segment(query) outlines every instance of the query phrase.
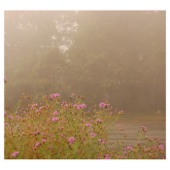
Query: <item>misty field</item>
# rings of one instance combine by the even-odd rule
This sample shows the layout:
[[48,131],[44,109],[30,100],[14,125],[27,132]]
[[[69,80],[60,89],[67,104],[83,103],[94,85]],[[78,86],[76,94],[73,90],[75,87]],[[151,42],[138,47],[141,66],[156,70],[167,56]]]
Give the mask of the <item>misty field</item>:
[[4,69],[4,142],[4,159],[166,159],[166,113],[166,11],[69,11],[34,11],[6,10],[4,13],[4,52],[5,56]]
[[[123,111],[113,111],[112,108],[108,102],[102,102],[97,106],[95,106],[93,111],[89,111],[82,97],[77,97],[73,94],[70,98],[70,102],[62,101],[60,99],[60,94],[55,93],[48,96],[44,96],[42,98],[36,98],[33,103],[31,97],[25,95],[21,96],[20,105],[17,112],[15,113],[8,111],[5,112],[5,159],[165,159],[166,156],[164,138],[162,140],[163,135],[157,134],[159,137],[150,137],[147,133],[148,129],[144,126],[135,127],[132,125],[137,125],[137,120],[129,122],[118,119],[124,115]],[[127,127],[126,130],[123,125],[127,123],[126,122],[131,124],[132,128]],[[128,135],[131,139],[132,135],[136,135],[129,142]],[[29,100],[30,102],[27,107],[23,107]],[[158,124],[158,128],[163,124]],[[120,124],[120,122],[124,123]]]

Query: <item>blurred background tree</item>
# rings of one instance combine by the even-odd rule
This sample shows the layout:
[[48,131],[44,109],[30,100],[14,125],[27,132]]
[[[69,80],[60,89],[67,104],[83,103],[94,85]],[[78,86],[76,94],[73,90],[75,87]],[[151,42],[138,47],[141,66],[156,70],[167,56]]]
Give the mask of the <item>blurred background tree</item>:
[[120,108],[126,111],[133,112],[154,112],[158,110],[165,112],[165,68],[165,62],[166,56],[165,51],[165,12],[161,11],[66,11],[5,11],[5,74],[8,79],[5,95],[6,103],[8,105],[14,106],[22,92],[38,95],[48,94],[54,92],[58,92],[62,94],[63,98],[67,98],[72,93],[80,94],[86,97],[86,103],[90,106],[101,101],[107,100],[116,108]]

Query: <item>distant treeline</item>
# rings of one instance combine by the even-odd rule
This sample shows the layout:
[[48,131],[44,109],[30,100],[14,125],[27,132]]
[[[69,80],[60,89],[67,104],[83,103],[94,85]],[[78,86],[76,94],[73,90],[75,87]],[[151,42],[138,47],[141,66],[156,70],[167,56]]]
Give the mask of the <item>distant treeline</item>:
[[71,93],[82,95],[86,98],[87,107],[102,101],[108,100],[113,106],[113,107],[132,112],[149,112],[160,111],[165,112],[165,83],[166,79],[165,68],[166,53],[165,46],[165,12],[161,11],[154,12],[154,11],[95,11],[26,11],[5,11],[5,76],[7,80],[5,87],[5,105],[14,107],[22,93],[37,95],[44,95],[59,92],[63,99],[68,99]]

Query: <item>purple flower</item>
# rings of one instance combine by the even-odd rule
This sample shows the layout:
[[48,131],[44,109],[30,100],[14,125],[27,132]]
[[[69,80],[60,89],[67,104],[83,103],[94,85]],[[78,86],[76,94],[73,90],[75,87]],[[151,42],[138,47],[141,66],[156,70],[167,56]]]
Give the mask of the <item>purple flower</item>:
[[73,144],[75,140],[75,138],[74,137],[70,137],[68,140],[70,144]]
[[19,155],[19,151],[15,151],[9,156],[12,158],[14,158],[18,156]]
[[60,95],[59,93],[54,93],[50,95],[50,99],[53,100],[57,97],[61,96]]

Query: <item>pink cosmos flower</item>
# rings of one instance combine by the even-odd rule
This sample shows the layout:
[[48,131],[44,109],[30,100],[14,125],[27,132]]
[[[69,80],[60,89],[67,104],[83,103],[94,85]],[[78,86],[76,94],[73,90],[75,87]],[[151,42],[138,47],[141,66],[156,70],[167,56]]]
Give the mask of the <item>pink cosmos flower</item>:
[[56,98],[60,96],[60,94],[58,93],[54,93],[50,95],[50,99],[53,100]]
[[75,138],[74,137],[70,137],[68,140],[70,144],[73,144],[75,140]]
[[54,117],[50,120],[53,122],[55,122],[59,120],[57,117]]
[[19,155],[19,151],[15,151],[9,156],[12,158],[14,158],[18,156]]
[[54,111],[53,114],[55,116],[59,114],[57,111]]

